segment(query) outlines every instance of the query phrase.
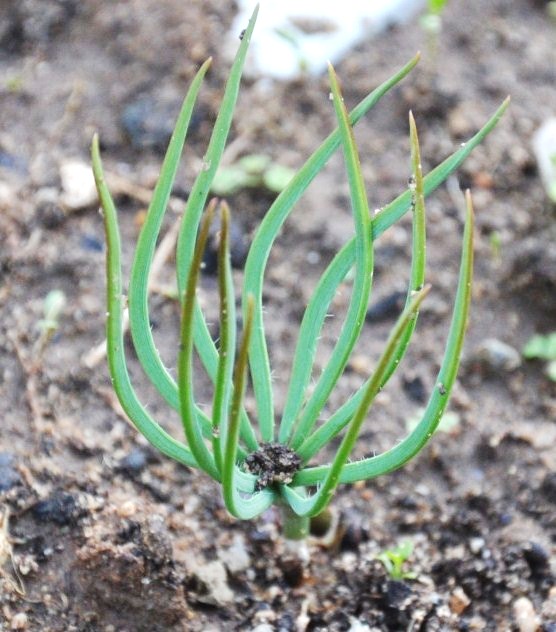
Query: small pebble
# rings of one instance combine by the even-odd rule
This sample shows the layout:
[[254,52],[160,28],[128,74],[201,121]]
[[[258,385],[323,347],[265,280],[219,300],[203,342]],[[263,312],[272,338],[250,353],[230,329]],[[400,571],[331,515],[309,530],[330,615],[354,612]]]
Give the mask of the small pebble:
[[267,623],[262,623],[251,629],[251,632],[274,632],[274,628],[271,624]]
[[532,572],[538,574],[548,569],[549,561],[549,554],[544,547],[535,542],[530,542],[523,550],[523,554]]
[[[139,96],[125,107],[120,118],[120,124],[134,149],[152,149],[161,153],[165,151],[173,131],[176,117],[180,108],[180,100],[167,97],[163,99],[146,94]],[[197,127],[201,119],[197,110],[192,116],[189,126],[188,135]]]
[[67,210],[74,211],[90,207],[97,204],[98,198],[92,170],[89,164],[76,160],[67,160],[61,164],[59,171],[62,188],[62,193],[60,197],[60,204]]
[[556,504],[556,472],[550,472],[545,475],[541,485],[541,490],[545,497],[552,503]]
[[394,580],[389,580],[387,583],[386,594],[387,602],[389,607],[401,607],[406,599],[412,594],[412,590],[407,584],[402,581]]
[[369,308],[366,315],[366,320],[369,322],[380,322],[391,319],[399,315],[403,309],[406,297],[406,292],[402,291],[395,291],[380,300]]
[[540,175],[548,197],[554,202],[556,202],[556,166],[554,162],[554,156],[556,153],[556,118],[546,119],[534,135],[532,144]]
[[80,245],[84,250],[92,252],[102,252],[104,248],[103,244],[95,235],[86,234],[81,237],[80,241]]
[[298,587],[303,583],[304,575],[304,568],[303,561],[296,557],[288,557],[281,560],[279,564],[282,571],[284,580],[290,587],[294,588]]
[[292,632],[296,629],[294,617],[289,613],[284,613],[276,622],[276,627],[278,632]]
[[122,518],[129,518],[136,514],[137,509],[135,504],[133,500],[128,500],[121,504],[117,509],[117,514]]
[[250,567],[251,563],[251,559],[247,550],[246,551],[245,543],[242,537],[236,536],[232,545],[232,546],[219,552],[219,557],[226,566],[231,574],[235,574],[243,571]]
[[345,529],[340,542],[340,551],[357,551],[361,543],[369,541],[369,534],[368,530],[359,524],[355,523],[349,523]]
[[23,484],[20,474],[15,468],[15,459],[12,454],[5,452],[0,452],[0,493],[8,491],[17,485]]
[[362,622],[354,617],[350,617],[350,627],[347,632],[372,632],[372,630],[368,624]]
[[44,500],[37,502],[31,509],[32,513],[36,520],[43,522],[51,522],[63,526],[73,523],[83,514],[83,509],[79,507],[78,503],[75,497],[66,492],[56,491],[51,496]]
[[204,586],[204,591],[197,596],[198,601],[206,604],[222,606],[232,602],[234,598],[234,594],[227,583],[227,573],[224,564],[218,560],[200,562],[199,560],[191,559],[187,563],[188,571],[198,579]]
[[479,346],[474,354],[476,359],[480,361],[485,367],[494,371],[512,371],[516,369],[521,365],[522,361],[520,353],[513,347],[506,343],[494,338],[490,338],[484,340]]
[[26,174],[28,168],[26,160],[24,158],[6,152],[0,149],[0,167],[24,174]]
[[26,614],[21,612],[14,615],[11,621],[11,630],[23,630],[27,629],[28,625],[28,618]]
[[479,537],[474,537],[476,538],[471,538],[469,541],[469,547],[471,552],[476,555],[481,552],[485,545],[485,541],[484,539]]
[[422,378],[419,375],[413,376],[404,375],[402,378],[402,386],[407,395],[414,401],[421,403],[425,403],[427,396]]
[[459,615],[470,605],[471,601],[467,595],[461,587],[456,587],[452,592],[449,599],[449,605],[451,610],[454,614]]
[[144,451],[140,448],[135,448],[123,458],[118,465],[119,470],[132,477],[143,471],[147,464],[147,457]]
[[173,128],[173,121],[177,107],[161,104],[149,96],[142,96],[126,106],[121,116],[120,123],[133,148],[138,149],[155,149],[163,152],[170,139]]
[[520,597],[513,603],[513,613],[519,632],[537,632],[540,622],[532,603],[527,597]]
[[544,602],[542,608],[542,613],[544,620],[553,622],[553,629],[547,628],[545,632],[556,632],[556,586],[552,586],[548,592],[547,598]]

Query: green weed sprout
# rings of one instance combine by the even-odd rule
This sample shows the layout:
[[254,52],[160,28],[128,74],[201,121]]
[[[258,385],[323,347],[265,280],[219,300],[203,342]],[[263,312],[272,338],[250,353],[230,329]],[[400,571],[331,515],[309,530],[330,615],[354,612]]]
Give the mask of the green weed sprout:
[[63,291],[56,289],[49,292],[45,298],[43,304],[43,312],[44,318],[38,321],[37,326],[40,331],[40,336],[37,344],[37,348],[41,354],[52,337],[59,327],[59,318],[66,305],[66,297]]
[[[451,326],[436,385],[419,423],[401,442],[380,455],[355,461],[349,459],[370,406],[401,361],[415,327],[418,309],[430,288],[424,285],[425,251],[424,197],[439,186],[494,127],[507,107],[506,101],[474,137],[423,178],[415,122],[410,118],[413,175],[410,188],[376,214],[370,214],[352,126],[417,64],[418,55],[347,114],[334,70],[329,68],[330,83],[338,126],[304,164],[272,204],[253,239],[245,268],[241,306],[243,327],[241,339],[237,341],[235,298],[229,252],[229,210],[225,202],[206,201],[228,137],[246,53],[256,19],[256,8],[240,44],[203,162],[186,204],[176,248],[176,269],[181,308],[181,323],[176,382],[162,362],[151,334],[148,310],[148,276],[167,203],[169,199],[197,95],[211,59],[202,64],[187,93],[173,133],[134,256],[127,299],[132,340],[143,369],[166,402],[180,413],[187,442],[175,440],[155,421],[140,402],[128,375],[124,351],[123,311],[126,301],[121,276],[121,248],[115,207],[103,175],[97,135],[92,142],[92,164],[104,216],[107,244],[107,343],[109,367],[115,391],[127,415],[146,439],[163,453],[184,465],[201,469],[221,484],[224,502],[232,516],[250,520],[274,504],[282,508],[284,535],[299,540],[307,534],[309,518],[323,512],[339,484],[366,480],[400,468],[423,448],[439,424],[457,373],[470,302],[473,249],[473,213],[469,194],[459,277]],[[293,207],[336,149],[342,146],[351,195],[356,236],[335,255],[319,282],[302,319],[285,406],[279,424],[275,419],[270,365],[263,323],[262,285],[270,248]],[[413,258],[406,305],[392,331],[372,376],[327,421],[317,424],[331,392],[341,376],[364,324],[372,283],[374,241],[410,209],[413,215]],[[220,341],[215,345],[195,295],[203,251],[214,214],[220,213],[221,225],[218,272]],[[339,287],[353,268],[354,272],[351,300],[342,329],[327,365],[309,393],[317,341],[331,303]],[[197,404],[194,397],[192,356],[195,348],[215,388],[210,415]],[[343,437],[331,463],[311,466],[312,458],[336,437]],[[249,416],[244,405],[244,392],[250,375],[256,406],[256,415]]]
[[220,167],[217,171],[211,186],[211,192],[218,196],[229,196],[245,188],[264,188],[273,193],[279,193],[284,189],[295,174],[293,170],[273,162],[269,156],[257,154],[252,154],[243,157],[234,164],[227,167]]
[[394,548],[385,550],[378,554],[377,558],[383,565],[392,580],[417,579],[416,572],[404,570],[404,565],[411,555],[414,547],[412,541],[404,541]]
[[556,332],[552,332],[546,335],[535,335],[528,340],[522,351],[522,356],[529,360],[542,360],[547,362],[545,370],[547,376],[554,382],[556,382]]
[[421,24],[425,31],[433,35],[437,35],[440,33],[442,26],[442,15],[448,0],[427,0],[427,13],[421,17]]

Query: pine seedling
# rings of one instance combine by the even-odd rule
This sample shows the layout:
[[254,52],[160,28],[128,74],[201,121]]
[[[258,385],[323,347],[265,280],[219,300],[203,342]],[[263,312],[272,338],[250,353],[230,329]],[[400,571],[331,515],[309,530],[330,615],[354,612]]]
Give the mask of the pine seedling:
[[[442,417],[457,373],[469,310],[473,252],[473,213],[470,195],[466,195],[466,216],[460,268],[451,325],[435,387],[419,422],[402,441],[382,454],[356,461],[349,460],[374,399],[401,363],[416,325],[418,310],[430,287],[424,284],[425,258],[425,197],[447,179],[496,124],[509,104],[505,101],[482,129],[425,177],[422,173],[416,126],[410,114],[410,138],[413,173],[409,188],[376,214],[370,214],[352,127],[417,64],[418,55],[362,100],[348,115],[333,67],[329,67],[331,93],[338,126],[301,167],[271,205],[253,239],[245,267],[241,297],[242,335],[238,333],[229,247],[230,210],[225,202],[207,199],[227,141],[245,58],[255,23],[257,8],[244,34],[231,70],[203,163],[187,201],[176,248],[176,273],[181,309],[181,321],[176,380],[162,362],[151,334],[148,307],[148,275],[197,96],[211,60],[204,63],[191,83],[176,124],[135,250],[127,296],[131,336],[140,364],[166,403],[180,413],[186,441],[175,440],[148,412],[130,382],[124,351],[123,313],[126,302],[121,271],[121,248],[116,209],[104,179],[97,136],[92,143],[93,168],[103,211],[107,243],[107,343],[109,367],[115,391],[127,415],[141,433],[164,454],[189,467],[200,469],[221,484],[224,502],[229,512],[239,519],[252,519],[274,504],[283,510],[285,536],[297,540],[306,536],[309,518],[324,511],[339,484],[371,479],[401,467],[426,445]],[[350,193],[355,235],[333,258],[316,287],[301,323],[284,410],[279,420],[274,407],[270,364],[264,327],[262,299],[264,273],[271,248],[281,228],[306,189],[339,146],[343,151]],[[372,284],[374,241],[410,210],[413,217],[413,256],[406,302],[372,374],[348,400],[325,421],[318,423],[331,393],[343,373],[364,325]],[[221,219],[218,260],[219,344],[214,343],[195,293],[205,245],[215,214]],[[334,296],[348,275],[353,274],[353,288],[345,321],[326,367],[311,385],[318,339]],[[195,401],[193,383],[193,355],[196,351],[214,387],[210,414]],[[314,465],[316,457],[337,437],[340,445],[330,463]],[[257,412],[249,415],[244,404],[244,393],[250,380]]]

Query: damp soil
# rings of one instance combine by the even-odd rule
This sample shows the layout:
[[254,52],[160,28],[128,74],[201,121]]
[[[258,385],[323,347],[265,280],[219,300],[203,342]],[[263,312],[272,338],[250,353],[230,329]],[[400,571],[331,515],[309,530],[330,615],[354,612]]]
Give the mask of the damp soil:
[[[531,134],[556,111],[556,26],[547,16],[543,2],[504,0],[449,3],[435,50],[416,23],[395,28],[361,45],[336,66],[350,107],[422,49],[421,64],[359,124],[356,131],[371,204],[378,209],[406,188],[409,174],[407,110],[413,109],[420,132],[424,169],[430,169],[474,133],[509,93],[513,98],[510,111],[452,179],[428,200],[428,279],[433,288],[422,311],[415,340],[396,376],[379,396],[360,437],[355,457],[377,453],[399,441],[434,385],[449,322],[456,281],[462,230],[462,188],[472,188],[477,213],[475,283],[464,360],[450,406],[452,427],[436,434],[427,448],[404,469],[378,479],[339,489],[333,503],[334,525],[295,550],[280,538],[279,516],[273,509],[252,522],[239,522],[227,515],[217,486],[205,476],[171,462],[149,447],[125,418],[112,391],[102,348],[105,316],[104,237],[96,200],[77,200],[63,187],[61,168],[72,163],[79,193],[87,190],[86,175],[75,163],[87,164],[91,135],[97,129],[120,211],[125,274],[180,100],[198,65],[211,54],[215,60],[203,88],[164,231],[171,232],[202,158],[229,66],[222,44],[234,14],[234,3],[133,0],[123,3],[64,0],[21,0],[0,6],[0,630],[133,632],[171,630],[335,631],[556,630],[555,548],[556,544],[556,392],[539,363],[520,361],[518,352],[533,333],[554,330],[556,307],[556,214],[543,193],[531,148]],[[288,220],[272,254],[265,282],[265,315],[278,412],[283,405],[298,323],[321,271],[351,234],[348,189],[340,155],[334,156]],[[298,167],[335,124],[325,76],[280,83],[244,80],[226,161],[257,151],[288,167]],[[329,414],[370,374],[398,311],[410,263],[410,219],[404,218],[377,241],[374,292],[369,318],[345,376],[328,404]],[[172,295],[172,256],[159,268],[151,299],[153,332],[166,364],[174,367],[178,310]],[[229,199],[234,219],[235,280],[240,285],[244,250],[273,196],[266,191],[242,191]],[[150,412],[178,438],[180,425],[146,381],[129,347],[131,376]],[[317,371],[325,363],[350,295],[347,285],[335,300],[317,358]],[[68,301],[48,342],[40,337],[44,298],[54,289],[63,291]],[[390,577],[376,555],[409,540],[414,545],[402,579]],[[208,264],[199,294],[211,318],[215,283]],[[198,379],[198,400],[211,401],[205,381]]]

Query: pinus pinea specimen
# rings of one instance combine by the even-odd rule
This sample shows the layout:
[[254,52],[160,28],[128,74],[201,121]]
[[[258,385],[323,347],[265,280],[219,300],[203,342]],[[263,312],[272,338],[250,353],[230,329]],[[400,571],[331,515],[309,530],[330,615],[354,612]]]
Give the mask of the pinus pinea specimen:
[[[473,250],[473,213],[470,195],[466,193],[466,216],[459,273],[451,323],[438,376],[420,422],[404,439],[382,454],[354,461],[349,458],[375,397],[400,364],[415,329],[419,308],[430,288],[425,283],[425,197],[445,180],[497,124],[508,104],[507,99],[482,129],[427,175],[422,174],[417,133],[413,116],[409,116],[412,175],[408,189],[374,215],[369,209],[352,127],[417,64],[418,55],[347,113],[334,70],[329,66],[330,85],[337,126],[273,202],[254,236],[245,267],[241,300],[242,332],[239,338],[229,248],[230,211],[225,201],[209,200],[209,192],[228,137],[246,53],[256,19],[256,9],[240,43],[203,162],[185,207],[176,250],[176,272],[181,310],[180,342],[177,357],[177,380],[162,363],[152,337],[148,311],[148,276],[197,96],[211,60],[206,60],[197,73],[184,100],[135,251],[126,298],[122,282],[120,241],[116,209],[104,179],[96,135],[92,147],[93,168],[104,216],[107,244],[107,335],[109,367],[115,391],[127,415],[147,440],[164,454],[187,466],[201,469],[221,484],[224,503],[232,515],[245,520],[256,516],[273,504],[282,507],[284,535],[294,539],[306,536],[308,519],[324,511],[339,484],[369,479],[399,468],[421,450],[434,433],[445,409],[457,373],[470,304]],[[270,365],[265,336],[262,302],[263,276],[272,244],[300,197],[331,156],[341,146],[349,185],[355,236],[337,253],[318,282],[301,323],[285,405],[279,420],[274,408]],[[412,262],[406,304],[392,330],[371,376],[327,420],[319,419],[363,329],[372,283],[374,242],[407,212],[412,212]],[[186,441],[176,440],[148,413],[130,382],[124,352],[123,312],[127,300],[132,340],[142,368],[168,405],[180,412]],[[220,339],[214,343],[195,295],[203,254],[213,216],[219,213],[220,229],[218,271]],[[352,274],[352,291],[346,317],[327,364],[313,384],[313,363],[320,333],[333,298],[348,274]],[[192,357],[195,349],[214,387],[210,413],[194,400]],[[341,441],[330,463],[311,465],[317,454],[338,436]],[[250,376],[257,412],[249,416],[244,405],[244,393]]]

